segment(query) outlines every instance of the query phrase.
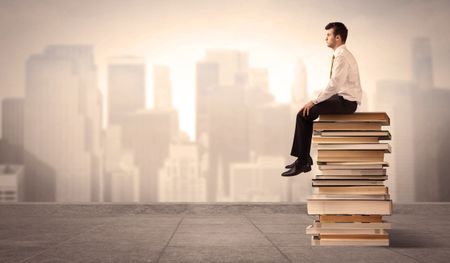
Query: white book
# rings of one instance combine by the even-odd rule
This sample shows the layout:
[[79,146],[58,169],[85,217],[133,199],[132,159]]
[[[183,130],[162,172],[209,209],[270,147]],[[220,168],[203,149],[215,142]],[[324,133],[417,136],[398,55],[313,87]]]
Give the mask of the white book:
[[312,227],[313,226],[317,228],[328,229],[361,229],[359,228],[368,229],[391,229],[393,225],[389,222],[385,221],[379,222],[363,223],[359,222],[339,223],[323,223],[318,220],[314,220]]
[[315,180],[386,180],[389,178],[386,176],[346,176],[340,175],[336,176],[322,175],[317,175],[312,178]]
[[389,238],[381,239],[335,239],[337,238],[329,239],[322,239],[317,236],[312,236],[311,241],[311,245],[314,246],[389,246]]
[[306,229],[306,234],[311,234],[316,235],[325,234],[332,235],[339,234],[343,235],[347,234],[356,235],[382,235],[386,234],[386,230],[385,232],[384,229],[360,228],[353,229],[349,228],[341,228],[335,229],[316,227],[312,225],[309,225]]
[[324,170],[349,169],[382,169],[389,166],[389,162],[335,162],[329,163],[324,162],[320,163],[317,163],[320,165],[318,166],[320,170]]
[[329,200],[333,199],[338,200],[356,200],[354,199],[361,200],[390,200],[390,195],[388,194],[380,195],[360,194],[313,194],[308,197],[312,199],[317,199]]
[[335,200],[307,199],[307,213],[310,215],[343,214],[347,214],[351,215],[355,214],[376,215],[392,215],[392,200]]
[[331,176],[336,175],[336,176],[340,175],[353,176],[357,176],[364,175],[369,176],[382,175],[386,175],[386,169],[331,169],[327,170],[323,170],[321,171],[321,175],[327,175]]
[[361,186],[380,185],[384,185],[384,181],[366,180],[319,180],[313,179],[312,186]]
[[345,144],[323,144],[319,143],[317,147],[318,150],[383,150],[387,153],[391,153],[391,146],[387,143],[380,143],[376,144],[370,143]]

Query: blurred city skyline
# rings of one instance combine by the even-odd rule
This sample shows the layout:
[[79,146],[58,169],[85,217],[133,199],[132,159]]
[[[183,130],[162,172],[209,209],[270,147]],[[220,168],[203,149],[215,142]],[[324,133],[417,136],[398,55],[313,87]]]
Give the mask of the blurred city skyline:
[[194,120],[195,90],[195,63],[203,58],[207,49],[233,49],[248,53],[250,66],[267,68],[270,75],[270,90],[278,102],[289,102],[296,62],[301,59],[307,67],[308,90],[311,94],[325,86],[332,50],[326,47],[324,41],[325,33],[324,26],[330,21],[343,21],[349,29],[347,45],[357,59],[360,69],[362,85],[368,97],[374,96],[376,82],[380,79],[412,80],[410,40],[416,37],[428,37],[433,48],[434,82],[437,87],[449,87],[450,78],[446,71],[450,66],[450,48],[447,43],[450,35],[443,27],[449,21],[450,5],[449,1],[348,1],[342,2],[330,1],[229,1],[225,2],[215,1],[124,1],[36,1],[30,2],[2,0],[0,31],[3,35],[0,64],[4,71],[0,78],[0,98],[24,95],[25,77],[24,64],[29,54],[36,53],[49,44],[86,44],[94,46],[96,63],[99,69],[98,80],[102,93],[106,95],[107,81],[106,68],[111,57],[128,55],[143,57],[147,65],[147,106],[151,107],[153,102],[152,81],[152,65],[165,65],[171,67],[173,90],[173,105],[180,111],[180,126],[194,140],[195,128]]
[[304,103],[327,84],[332,51],[324,43],[324,26],[330,21],[343,21],[349,29],[348,48],[357,58],[363,89],[363,103],[356,111],[384,111],[391,117],[392,153],[386,157],[390,165],[388,184],[392,198],[401,202],[450,200],[447,189],[449,164],[445,160],[450,148],[447,138],[450,116],[447,102],[450,98],[450,47],[447,43],[450,33],[438,30],[449,20],[450,4],[444,1],[380,1],[376,3],[355,1],[337,2],[331,1],[248,1],[243,4],[233,1],[225,3],[209,1],[132,1],[125,5],[121,1],[96,2],[54,1],[21,2],[2,1],[2,20],[0,26],[6,41],[2,44],[0,65],[6,70],[0,77],[2,120],[0,147],[0,198],[20,191],[20,201],[109,201],[113,202],[198,201],[304,201],[311,189],[309,174],[286,179],[279,176],[285,164],[293,160],[289,154],[294,131],[295,115]]

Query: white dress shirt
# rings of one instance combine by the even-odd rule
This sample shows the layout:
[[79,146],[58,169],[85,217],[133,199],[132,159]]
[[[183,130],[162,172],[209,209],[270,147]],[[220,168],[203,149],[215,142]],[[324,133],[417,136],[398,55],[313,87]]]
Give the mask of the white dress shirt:
[[347,49],[344,44],[334,50],[334,54],[335,58],[333,64],[331,77],[325,89],[322,90],[316,98],[311,101],[316,104],[328,99],[335,94],[337,94],[350,101],[357,101],[357,105],[361,105],[362,93],[357,62],[352,54]]

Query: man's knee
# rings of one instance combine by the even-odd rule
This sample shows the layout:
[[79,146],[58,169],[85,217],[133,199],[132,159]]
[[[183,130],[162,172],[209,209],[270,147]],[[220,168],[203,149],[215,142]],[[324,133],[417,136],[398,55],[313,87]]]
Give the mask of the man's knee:
[[314,120],[316,118],[318,117],[313,118],[313,116],[312,116],[310,111],[308,115],[307,116],[305,112],[305,116],[304,116],[302,111],[301,110],[298,114],[297,112],[297,118],[296,116],[297,121],[309,121],[309,122]]

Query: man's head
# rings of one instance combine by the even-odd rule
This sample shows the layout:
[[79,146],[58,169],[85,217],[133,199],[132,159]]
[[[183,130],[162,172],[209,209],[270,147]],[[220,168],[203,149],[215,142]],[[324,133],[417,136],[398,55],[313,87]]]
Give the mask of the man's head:
[[328,24],[327,24],[325,28],[327,31],[325,40],[328,47],[335,49],[346,42],[347,37],[348,33],[348,30],[344,24],[340,22],[332,22]]

